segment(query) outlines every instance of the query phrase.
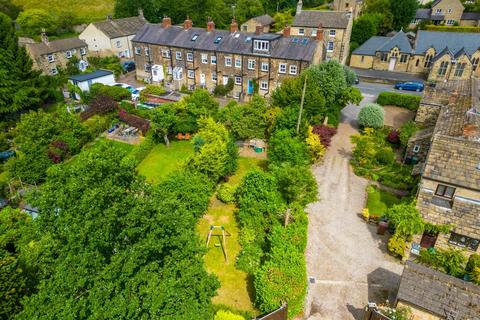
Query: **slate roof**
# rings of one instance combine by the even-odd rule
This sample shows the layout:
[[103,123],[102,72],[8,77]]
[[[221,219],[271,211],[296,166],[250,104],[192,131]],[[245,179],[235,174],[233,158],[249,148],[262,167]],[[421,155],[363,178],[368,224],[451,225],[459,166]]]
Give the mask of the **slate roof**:
[[393,47],[398,47],[401,53],[412,53],[412,47],[406,35],[403,31],[398,31],[395,35],[391,37],[375,36],[371,38],[364,43],[360,47],[353,51],[353,54],[364,55],[375,55],[376,51],[385,52],[390,51]]
[[[191,28],[187,30],[180,26],[172,26],[165,28],[160,24],[151,24],[147,23],[136,35],[132,40],[132,42],[146,43],[151,44],[207,51],[216,51],[235,54],[241,54],[252,55],[253,39],[261,39],[270,40],[270,57],[291,60],[312,61],[317,45],[317,41],[306,37],[284,37],[279,34],[265,33],[258,35],[254,33],[238,32],[234,33],[224,30],[216,30],[209,32],[202,28]],[[196,40],[192,41],[193,35],[198,35]],[[216,45],[215,40],[221,37],[220,41]]]
[[142,16],[136,16],[138,17],[133,17],[117,19],[95,22],[93,23],[95,27],[102,31],[104,34],[110,38],[115,38],[137,34],[136,33],[145,25],[146,21]]
[[430,19],[432,9],[417,9],[415,17],[415,19]]
[[77,81],[78,82],[82,82],[94,79],[113,74],[113,72],[108,70],[107,70],[100,69],[93,72],[89,73],[80,74],[71,76],[68,77],[69,80]]
[[274,23],[274,19],[270,16],[267,14],[264,15],[252,18],[252,20],[254,20],[261,24],[262,26],[266,26],[270,25]]
[[293,21],[292,26],[297,27],[310,27],[317,28],[322,23],[323,28],[327,28],[346,29],[348,25],[349,21],[348,13],[344,11],[331,11],[309,10],[303,10],[295,16]]
[[415,45],[415,54],[424,54],[429,48],[433,47],[438,54],[447,47],[454,55],[463,48],[468,55],[472,55],[480,46],[480,33],[443,32],[428,31],[420,30],[417,34]]
[[463,12],[462,17],[461,15],[461,20],[480,20],[480,13],[474,12]]
[[33,54],[34,56],[38,56],[57,52],[61,52],[79,48],[88,47],[85,41],[78,38],[67,38],[58,40],[50,41],[46,45],[44,42],[34,43],[27,43],[25,44]]
[[450,313],[456,320],[478,319],[480,312],[480,286],[462,280],[418,264],[408,260],[403,271],[403,272],[397,297],[397,301],[402,301],[421,308],[443,319]]

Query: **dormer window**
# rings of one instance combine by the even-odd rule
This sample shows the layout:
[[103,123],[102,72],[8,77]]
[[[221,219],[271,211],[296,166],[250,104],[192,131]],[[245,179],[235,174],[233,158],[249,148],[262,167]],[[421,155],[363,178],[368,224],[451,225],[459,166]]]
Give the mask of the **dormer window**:
[[263,51],[268,51],[269,49],[269,41],[259,40],[254,40],[254,50]]

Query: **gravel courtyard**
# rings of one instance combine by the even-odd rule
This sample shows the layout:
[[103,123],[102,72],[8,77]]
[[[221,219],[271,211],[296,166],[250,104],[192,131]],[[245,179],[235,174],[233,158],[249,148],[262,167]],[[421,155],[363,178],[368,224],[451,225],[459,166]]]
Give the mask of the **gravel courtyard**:
[[[367,180],[354,175],[349,163],[352,147],[349,137],[357,132],[355,128],[355,120],[359,107],[349,106],[343,110],[343,119],[321,166],[315,167],[313,171],[319,187],[319,201],[311,204],[308,209],[309,218],[308,242],[306,251],[307,267],[307,275],[314,278],[309,283],[305,312],[305,318],[310,320],[325,319],[362,319],[364,307],[368,301],[381,302],[393,298],[396,293],[403,266],[387,254],[385,247],[386,236],[377,236],[375,227],[364,223],[359,215],[364,206]],[[371,101],[372,97],[365,97],[361,104]]]

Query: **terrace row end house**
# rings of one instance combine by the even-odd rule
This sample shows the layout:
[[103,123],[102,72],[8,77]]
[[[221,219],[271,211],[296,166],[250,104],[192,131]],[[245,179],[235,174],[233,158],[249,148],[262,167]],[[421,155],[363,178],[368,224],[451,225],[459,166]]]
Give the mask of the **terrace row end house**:
[[408,28],[414,29],[420,22],[428,22],[435,25],[441,25],[452,26],[456,25],[465,26],[480,26],[480,13],[474,12],[464,12],[465,8],[460,0],[436,0],[431,3],[431,8],[421,8],[416,11],[415,17],[410,24]]
[[428,75],[428,80],[437,81],[469,79],[473,76],[480,76],[480,71],[478,67],[480,59],[480,33],[418,31],[415,38],[400,30],[393,36],[373,36],[358,48],[353,51],[350,62],[351,67],[363,69],[384,70]]
[[78,67],[82,72],[88,67],[87,57],[88,53],[87,44],[83,40],[76,38],[69,38],[51,41],[45,33],[42,33],[41,38],[41,42],[37,43],[25,43],[25,48],[33,61],[33,68],[40,70],[46,75],[54,75],[58,74],[60,68],[65,68],[70,59],[74,57],[78,58]]
[[135,52],[136,72],[137,79],[155,83],[165,82],[177,90],[183,87],[188,89],[203,88],[213,91],[217,85],[227,85],[230,78],[234,85],[230,95],[238,99],[245,100],[257,90],[260,95],[267,96],[286,78],[298,76],[308,65],[320,63],[322,55],[321,41],[322,31],[317,38],[299,37],[290,37],[290,28],[285,28],[283,34],[263,33],[260,25],[254,33],[239,32],[237,23],[232,21],[229,31],[215,29],[214,21],[209,21],[206,28],[194,28],[190,19],[185,20],[182,26],[173,26],[169,17],[165,17],[161,24],[146,24],[132,40]]
[[480,89],[480,82],[467,80],[438,83],[435,89],[427,87],[415,119],[416,123],[423,129],[410,139],[407,147],[406,154],[407,160],[415,157],[419,164],[415,167],[421,177],[417,195],[417,207],[425,220],[434,224],[448,224],[454,227],[449,234],[431,234],[427,232],[416,240],[423,248],[436,247],[445,248],[449,246],[465,250],[466,254],[480,253],[480,107],[478,96]]

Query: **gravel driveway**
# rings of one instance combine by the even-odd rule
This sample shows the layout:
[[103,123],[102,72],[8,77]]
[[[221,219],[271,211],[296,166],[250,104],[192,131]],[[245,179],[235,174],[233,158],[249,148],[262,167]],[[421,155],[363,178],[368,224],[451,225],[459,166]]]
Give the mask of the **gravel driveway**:
[[[355,128],[355,120],[359,107],[349,106],[343,110],[343,119],[321,166],[314,167],[313,171],[318,183],[320,200],[308,206],[309,217],[308,240],[306,253],[307,265],[307,273],[310,278],[304,318],[311,320],[322,319],[362,319],[364,307],[368,301],[381,302],[393,298],[398,288],[398,284],[403,267],[385,252],[386,236],[377,236],[375,227],[364,223],[359,215],[365,204],[365,190],[368,180],[355,176],[349,164],[352,146],[349,137],[357,132]],[[363,104],[374,99],[373,97],[365,97]]]

